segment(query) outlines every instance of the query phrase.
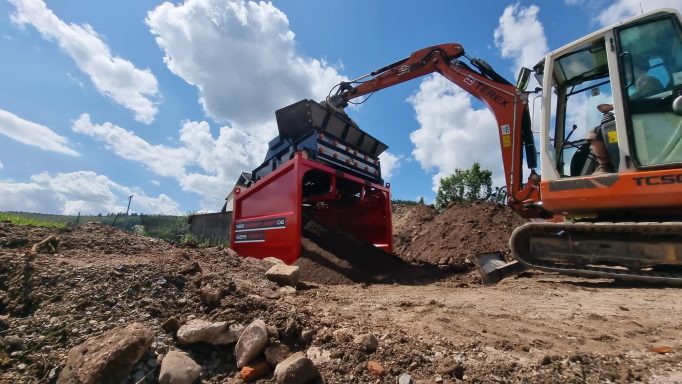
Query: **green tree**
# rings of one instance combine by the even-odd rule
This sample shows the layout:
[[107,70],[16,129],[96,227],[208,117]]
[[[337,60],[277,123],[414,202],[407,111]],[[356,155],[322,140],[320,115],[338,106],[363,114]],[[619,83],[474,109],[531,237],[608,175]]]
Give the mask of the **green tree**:
[[452,175],[441,179],[435,202],[436,208],[441,209],[447,207],[451,202],[464,203],[469,203],[487,199],[492,193],[492,171],[481,168],[479,163],[474,163],[471,169],[466,170],[456,169]]

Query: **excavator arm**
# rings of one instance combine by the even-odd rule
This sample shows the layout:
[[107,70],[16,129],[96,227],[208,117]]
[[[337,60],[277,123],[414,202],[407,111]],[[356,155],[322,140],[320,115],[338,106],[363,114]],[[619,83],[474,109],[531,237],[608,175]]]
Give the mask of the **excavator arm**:
[[[483,60],[468,57],[460,44],[453,43],[433,46],[416,51],[408,57],[373,71],[352,81],[340,83],[334,96],[329,97],[328,102],[336,108],[345,108],[351,100],[431,73],[437,72],[485,104],[494,115],[497,123],[508,195],[508,205],[525,218],[547,217],[548,213],[542,209],[540,202],[539,175],[533,170],[537,167],[536,152],[531,127],[527,101],[527,93],[521,91],[498,74]],[[531,172],[525,184],[523,182],[522,154],[525,147],[527,165]],[[471,65],[462,60],[466,58]]]

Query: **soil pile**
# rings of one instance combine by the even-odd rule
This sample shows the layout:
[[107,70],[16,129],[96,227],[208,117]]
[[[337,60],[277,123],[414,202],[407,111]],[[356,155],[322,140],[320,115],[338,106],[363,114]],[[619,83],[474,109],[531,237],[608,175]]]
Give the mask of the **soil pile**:
[[351,284],[355,283],[382,284],[400,283],[405,284],[422,283],[440,278],[455,271],[451,268],[438,268],[434,265],[426,264],[415,265],[344,233],[335,231],[330,231],[314,221],[310,221],[303,227],[302,250],[300,258],[296,263],[300,268],[301,280],[323,284]]
[[397,244],[396,253],[403,259],[413,262],[424,262],[443,265],[471,265],[474,257],[477,253],[499,251],[509,256],[510,252],[508,242],[512,232],[517,227],[527,222],[506,206],[492,203],[475,203],[473,204],[452,204],[444,211],[438,214],[432,207],[421,205],[411,207],[403,206],[394,210],[394,240]]
[[423,229],[427,225],[432,222],[438,211],[431,205],[418,204],[414,205],[394,204],[392,207],[392,215],[394,246],[394,253],[398,255],[403,255],[413,240]]

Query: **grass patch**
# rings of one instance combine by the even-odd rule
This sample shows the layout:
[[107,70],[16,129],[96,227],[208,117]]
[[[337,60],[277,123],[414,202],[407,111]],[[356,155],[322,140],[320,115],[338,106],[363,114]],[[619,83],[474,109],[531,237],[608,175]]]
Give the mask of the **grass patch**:
[[57,222],[48,220],[44,220],[33,218],[24,217],[20,215],[8,213],[0,213],[0,221],[6,221],[8,220],[15,225],[24,226],[48,227],[55,228],[63,228],[67,225],[63,222]]

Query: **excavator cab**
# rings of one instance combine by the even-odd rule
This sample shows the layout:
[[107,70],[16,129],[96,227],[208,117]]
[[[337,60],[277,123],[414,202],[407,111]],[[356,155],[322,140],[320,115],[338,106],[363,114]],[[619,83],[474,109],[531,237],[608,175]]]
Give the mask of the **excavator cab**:
[[[673,11],[659,11],[637,18],[633,21],[601,30],[550,54],[535,69],[541,77],[544,91],[541,141],[542,199],[544,208],[554,212],[603,215],[639,214],[667,206],[680,213],[680,185],[674,172],[682,167],[682,116],[674,111],[673,104],[682,93],[682,31],[679,15]],[[606,145],[608,159],[599,159],[585,136],[598,126],[598,139]],[[592,173],[598,160],[607,162],[613,167],[614,173],[594,177]],[[603,124],[602,115],[596,108],[601,104],[613,104],[613,119]],[[670,188],[650,188],[659,185],[670,185]]]
[[[510,240],[513,256],[530,267],[572,275],[682,284],[682,112],[682,27],[680,15],[675,10],[658,10],[641,15],[591,34],[546,56],[534,69],[542,85],[541,166],[540,197],[543,209],[555,215],[570,217],[571,221],[560,223],[530,223],[516,229]],[[591,137],[588,141],[589,132],[598,132],[608,154],[600,156]],[[612,118],[604,118],[597,108],[601,104],[613,105]],[[612,172],[594,172],[597,163],[607,162],[613,167]]]

